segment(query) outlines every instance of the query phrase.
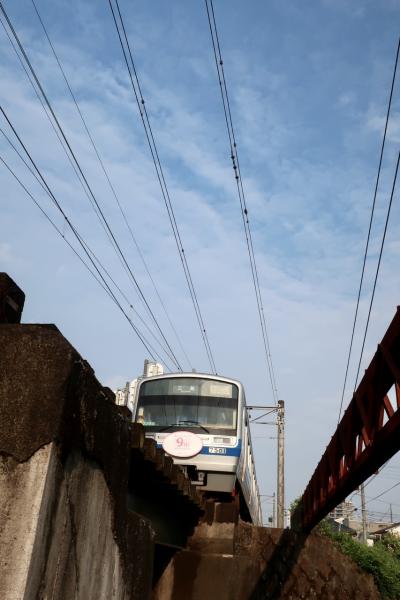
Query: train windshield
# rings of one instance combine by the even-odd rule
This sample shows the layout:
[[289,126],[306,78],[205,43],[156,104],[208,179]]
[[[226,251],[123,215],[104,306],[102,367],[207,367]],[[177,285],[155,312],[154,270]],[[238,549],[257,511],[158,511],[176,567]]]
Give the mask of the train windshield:
[[164,378],[143,383],[140,388],[136,420],[143,423],[148,431],[171,432],[184,428],[199,433],[222,434],[231,436],[236,435],[237,425],[238,397],[238,387],[233,384],[216,380],[196,378]]

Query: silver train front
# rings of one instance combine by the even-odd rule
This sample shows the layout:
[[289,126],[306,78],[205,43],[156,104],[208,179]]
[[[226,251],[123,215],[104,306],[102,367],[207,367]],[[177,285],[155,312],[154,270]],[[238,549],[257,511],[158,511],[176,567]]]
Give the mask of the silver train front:
[[[228,378],[213,375],[196,373],[178,373],[144,378],[138,382],[135,392],[135,397],[132,408],[134,420],[140,421],[141,417],[138,413],[138,400],[142,386],[150,381],[158,381],[168,379],[196,380],[207,380],[234,385],[238,388],[237,407],[237,420],[234,435],[215,435],[211,432],[191,429],[201,441],[201,449],[196,455],[186,458],[172,457],[175,463],[186,467],[190,474],[190,468],[195,467],[197,479],[193,481],[202,491],[220,493],[240,493],[242,502],[244,501],[253,524],[262,526],[262,514],[249,426],[244,388],[239,381]],[[156,440],[157,445],[162,446],[170,434],[169,431],[150,431],[146,427],[146,436]]]

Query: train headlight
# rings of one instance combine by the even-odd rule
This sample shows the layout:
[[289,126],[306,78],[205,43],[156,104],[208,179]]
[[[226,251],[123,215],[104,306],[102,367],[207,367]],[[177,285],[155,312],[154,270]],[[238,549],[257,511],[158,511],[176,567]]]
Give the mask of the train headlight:
[[231,444],[231,439],[228,437],[214,437],[213,442],[216,444]]

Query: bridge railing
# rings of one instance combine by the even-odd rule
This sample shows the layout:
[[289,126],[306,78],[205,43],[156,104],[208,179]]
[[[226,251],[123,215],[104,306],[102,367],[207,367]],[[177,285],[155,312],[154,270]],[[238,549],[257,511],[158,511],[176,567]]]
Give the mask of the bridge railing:
[[[394,318],[380,344],[327,448],[314,472],[302,498],[295,521],[300,522],[303,529],[309,531],[336,506],[378,469],[400,449],[400,307],[398,307]],[[394,390],[393,401],[388,396],[389,390]]]

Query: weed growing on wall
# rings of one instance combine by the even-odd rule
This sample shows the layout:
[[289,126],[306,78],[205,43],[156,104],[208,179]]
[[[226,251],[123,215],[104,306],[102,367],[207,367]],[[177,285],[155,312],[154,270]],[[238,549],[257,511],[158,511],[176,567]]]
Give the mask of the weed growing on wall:
[[389,533],[371,547],[365,545],[356,540],[347,533],[334,531],[328,521],[322,521],[318,527],[319,532],[333,540],[339,547],[342,552],[354,560],[359,567],[372,575],[381,594],[386,599],[400,599],[400,540]]

